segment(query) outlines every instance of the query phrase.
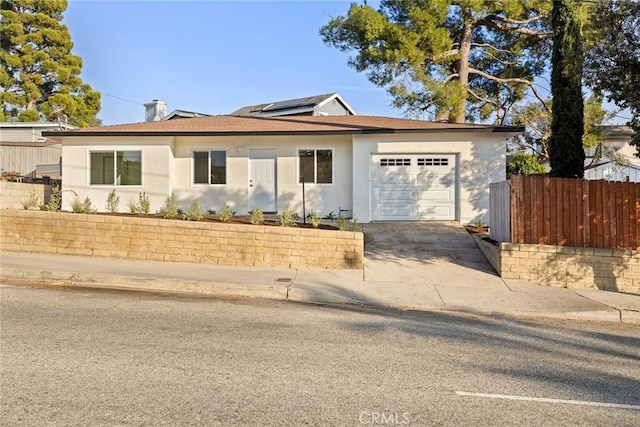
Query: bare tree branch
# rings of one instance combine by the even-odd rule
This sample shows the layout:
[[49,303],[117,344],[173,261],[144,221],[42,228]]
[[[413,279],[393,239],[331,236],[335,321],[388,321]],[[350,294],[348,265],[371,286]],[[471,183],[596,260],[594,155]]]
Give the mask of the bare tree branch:
[[490,48],[496,51],[506,53],[513,54],[513,52],[509,50],[503,49],[498,48],[490,44],[486,43],[471,43],[471,46],[475,47]]
[[510,83],[520,83],[525,85],[529,87],[533,93],[536,98],[541,102],[545,109],[550,113],[551,111],[547,104],[545,99],[540,95],[535,85],[532,81],[522,78],[500,78],[486,73],[480,70],[473,68],[469,68],[469,73],[478,75],[483,77],[489,80],[495,81],[503,84]]
[[524,34],[536,38],[534,39],[542,40],[550,38],[553,34],[550,32],[541,32],[537,31],[524,27],[513,27],[506,25],[504,25],[484,17],[476,21],[476,25],[482,25],[493,28],[499,31],[504,32],[512,32]]
[[459,77],[459,74],[457,73],[452,73],[443,80],[443,84],[445,84],[454,79]]
[[498,21],[503,23],[515,25],[524,25],[543,19],[549,16],[546,14],[541,14],[522,20],[509,18],[493,14],[491,14],[484,17],[486,19],[494,21]]
[[467,92],[470,94],[478,100],[495,106],[499,108],[500,104],[495,100],[493,100],[483,97],[479,95],[474,91],[468,87]]

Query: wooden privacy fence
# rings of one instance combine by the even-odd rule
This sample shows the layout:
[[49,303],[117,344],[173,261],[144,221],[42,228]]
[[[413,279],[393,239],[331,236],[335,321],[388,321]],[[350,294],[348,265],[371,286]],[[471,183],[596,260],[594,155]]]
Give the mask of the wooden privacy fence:
[[[494,240],[519,243],[601,248],[626,249],[640,249],[640,183],[553,178],[546,176],[513,176],[509,183],[499,183],[491,187],[492,194],[491,199],[492,221],[501,218],[503,223],[496,223],[496,232],[491,234]],[[510,221],[510,228],[505,227],[504,221]]]

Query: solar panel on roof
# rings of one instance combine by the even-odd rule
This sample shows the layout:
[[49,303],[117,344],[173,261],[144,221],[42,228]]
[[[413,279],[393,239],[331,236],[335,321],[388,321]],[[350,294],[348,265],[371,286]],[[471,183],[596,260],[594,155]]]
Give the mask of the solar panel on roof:
[[285,109],[290,109],[311,106],[315,105],[315,102],[311,102],[300,100],[294,102],[289,102],[277,103],[273,104],[269,107],[266,108],[262,111],[271,111]]

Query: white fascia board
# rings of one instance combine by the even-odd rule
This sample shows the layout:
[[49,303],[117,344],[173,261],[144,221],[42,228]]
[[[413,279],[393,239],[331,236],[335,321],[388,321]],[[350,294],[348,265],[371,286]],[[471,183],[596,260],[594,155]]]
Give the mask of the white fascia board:
[[357,114],[353,108],[337,93],[317,104],[317,108],[321,107],[330,101],[336,99],[353,115],[357,115]]

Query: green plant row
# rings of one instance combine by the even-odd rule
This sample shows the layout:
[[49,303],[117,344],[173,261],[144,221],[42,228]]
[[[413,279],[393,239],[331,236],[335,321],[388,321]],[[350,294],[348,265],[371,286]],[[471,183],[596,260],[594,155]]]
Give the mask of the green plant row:
[[[191,204],[189,210],[185,213],[179,208],[174,196],[166,198],[165,205],[156,212],[163,218],[181,219],[191,221],[198,221],[203,219],[204,215],[202,204],[199,198],[195,199]],[[37,208],[48,211],[57,211],[61,209],[62,190],[58,187],[53,187],[49,203],[42,205],[36,192],[32,192],[22,204],[25,210]],[[133,214],[150,214],[150,201],[145,192],[140,192],[137,200],[129,201],[129,211]],[[279,215],[278,224],[284,227],[293,227],[297,225],[300,216],[294,212],[290,202],[286,202],[283,212]],[[81,198],[77,196],[71,203],[72,213],[96,213],[97,209],[93,205],[89,197]],[[105,208],[108,213],[118,213],[120,200],[114,188],[107,196]],[[338,215],[337,220],[337,227],[344,231],[357,231],[357,218],[348,218]],[[228,222],[234,217],[236,213],[229,204],[224,204],[218,216],[221,221]],[[250,211],[250,220],[252,224],[258,225],[264,223],[264,213],[257,206]],[[316,211],[311,211],[306,216],[313,228],[318,228],[321,222],[321,218]],[[332,211],[324,219],[337,219]],[[206,212],[211,215],[215,215],[216,211],[211,209]]]

